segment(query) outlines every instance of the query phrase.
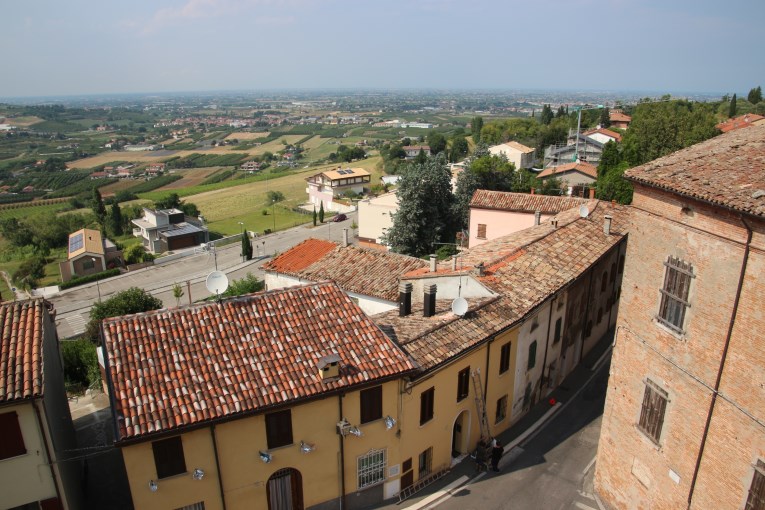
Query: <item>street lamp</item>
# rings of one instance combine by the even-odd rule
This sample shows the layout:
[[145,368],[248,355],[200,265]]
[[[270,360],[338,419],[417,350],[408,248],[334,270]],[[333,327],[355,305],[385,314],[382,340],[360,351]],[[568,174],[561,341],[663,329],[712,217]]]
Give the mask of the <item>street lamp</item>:
[[[245,253],[244,244],[242,244],[241,254],[242,256],[242,262],[246,261],[245,260]],[[241,232],[243,236],[244,234],[244,223],[242,222],[236,222],[242,227]]]
[[[101,302],[101,298],[100,287],[98,279],[96,279],[96,282],[98,294],[98,299],[99,303]],[[96,260],[98,260],[94,257],[91,257],[92,260],[94,264],[94,268],[95,268]]]
[[275,222],[275,207],[276,199],[272,200],[272,207],[273,225],[273,231],[274,233],[276,229]]

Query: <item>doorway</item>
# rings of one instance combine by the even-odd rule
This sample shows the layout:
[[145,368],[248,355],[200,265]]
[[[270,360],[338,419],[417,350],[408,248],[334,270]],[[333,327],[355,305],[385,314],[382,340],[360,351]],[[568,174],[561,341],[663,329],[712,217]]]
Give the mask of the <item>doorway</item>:
[[287,468],[276,471],[269,479],[267,485],[267,492],[268,506],[269,510],[303,510],[302,478],[300,472],[292,468]]
[[452,453],[452,457],[456,458],[469,452],[467,442],[469,438],[469,414],[467,410],[463,410],[456,418],[453,426],[452,443],[451,447]]

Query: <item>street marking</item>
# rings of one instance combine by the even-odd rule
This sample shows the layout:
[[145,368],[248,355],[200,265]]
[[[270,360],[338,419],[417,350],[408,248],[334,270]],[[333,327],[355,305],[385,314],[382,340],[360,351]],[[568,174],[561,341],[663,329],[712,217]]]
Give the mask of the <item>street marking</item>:
[[464,483],[469,480],[467,476],[463,476],[450,484],[419,502],[406,508],[405,510],[418,510],[447,494],[451,494],[450,490],[451,491]]
[[582,474],[587,474],[592,467],[596,460],[597,456],[597,455],[593,457],[593,458],[587,465],[582,472]]
[[583,510],[598,510],[597,508],[587,505],[577,501],[573,504],[578,508],[579,508]]

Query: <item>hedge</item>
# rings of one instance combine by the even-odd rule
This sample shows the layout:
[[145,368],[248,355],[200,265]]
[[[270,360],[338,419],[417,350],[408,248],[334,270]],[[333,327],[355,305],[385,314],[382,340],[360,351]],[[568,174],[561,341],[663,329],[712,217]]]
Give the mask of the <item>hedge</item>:
[[95,281],[119,275],[122,272],[117,268],[90,275],[73,279],[60,285],[60,290],[66,289]]

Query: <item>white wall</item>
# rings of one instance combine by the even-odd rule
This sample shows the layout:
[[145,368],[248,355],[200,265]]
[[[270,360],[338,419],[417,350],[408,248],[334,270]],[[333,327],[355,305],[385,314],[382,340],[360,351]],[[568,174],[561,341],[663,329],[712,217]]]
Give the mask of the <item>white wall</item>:
[[372,199],[363,200],[358,203],[358,237],[368,239],[374,239],[378,244],[382,244],[381,237],[393,224],[392,216],[398,209],[398,199],[395,192],[391,192]]

